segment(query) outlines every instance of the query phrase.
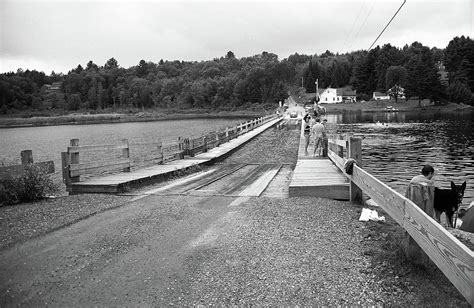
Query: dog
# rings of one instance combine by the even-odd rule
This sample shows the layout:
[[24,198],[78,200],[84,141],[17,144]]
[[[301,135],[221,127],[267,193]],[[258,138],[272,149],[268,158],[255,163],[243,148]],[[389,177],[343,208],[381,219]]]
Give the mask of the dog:
[[443,189],[435,188],[434,199],[434,204],[435,218],[440,224],[440,217],[443,212],[447,213],[446,214],[447,222],[449,227],[453,228],[453,215],[458,209],[462,202],[463,197],[466,186],[466,181],[461,185],[455,185],[453,181],[451,181],[451,189]]

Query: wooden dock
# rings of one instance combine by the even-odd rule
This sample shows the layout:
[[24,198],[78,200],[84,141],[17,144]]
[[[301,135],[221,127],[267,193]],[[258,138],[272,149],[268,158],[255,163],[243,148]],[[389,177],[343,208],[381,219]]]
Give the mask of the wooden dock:
[[339,200],[349,200],[350,196],[350,185],[347,178],[334,164],[328,157],[313,157],[314,148],[314,144],[310,144],[308,148],[308,155],[305,154],[305,139],[303,133],[303,126],[302,124],[300,136],[300,143],[298,153],[298,158],[289,187],[289,196],[311,196]]
[[200,154],[197,154],[193,157],[169,161],[165,163],[129,172],[123,172],[115,174],[97,176],[81,179],[81,182],[74,182],[69,184],[71,194],[80,193],[116,193],[124,191],[129,187],[134,187],[160,181],[165,177],[179,170],[185,170],[197,165],[207,165],[223,159],[261,133],[281,121],[281,118],[275,118],[262,125],[251,130],[229,141]]

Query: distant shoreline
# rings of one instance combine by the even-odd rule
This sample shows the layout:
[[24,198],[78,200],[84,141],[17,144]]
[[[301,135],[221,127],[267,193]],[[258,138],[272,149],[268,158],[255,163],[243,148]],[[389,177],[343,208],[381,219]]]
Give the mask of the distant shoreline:
[[[172,120],[189,119],[248,118],[254,118],[262,116],[269,113],[271,111],[264,111],[260,112],[252,111],[231,111],[215,113],[210,113],[206,110],[186,113],[181,113],[177,112],[171,113],[153,111],[149,111],[132,113],[121,113],[107,112],[94,114],[84,113],[73,113],[65,115],[40,116],[26,117],[0,117],[0,128],[11,128],[70,125],[105,124],[136,122],[163,121]],[[345,104],[322,104],[330,114],[336,114],[349,111],[379,112],[384,111],[387,106],[392,106],[398,109],[399,112],[412,111],[431,111],[443,113],[472,113],[474,109],[471,105],[455,104],[453,103],[439,106],[435,105],[418,106],[417,101],[412,101],[395,103],[388,101],[370,101]]]
[[120,123],[139,122],[164,121],[171,120],[211,119],[226,118],[255,118],[263,115],[263,113],[228,112],[215,114],[197,113],[182,114],[178,113],[166,114],[162,114],[143,112],[133,114],[117,113],[89,114],[74,114],[54,116],[47,116],[23,118],[16,117],[6,118],[0,118],[0,128],[10,128],[33,127],[47,126],[66,125],[108,124]]

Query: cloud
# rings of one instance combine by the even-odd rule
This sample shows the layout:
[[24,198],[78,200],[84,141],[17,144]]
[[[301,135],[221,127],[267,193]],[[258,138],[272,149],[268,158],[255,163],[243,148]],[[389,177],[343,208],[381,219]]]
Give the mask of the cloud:
[[[251,56],[266,51],[275,53],[282,59],[296,52],[303,54],[319,54],[325,51],[344,52],[368,48],[401,4],[402,0],[316,1],[226,1],[222,0],[206,1],[120,1],[104,0],[100,1],[46,0],[35,1],[17,0],[4,0],[0,2],[1,36],[0,52],[2,71],[12,65],[24,66],[38,64],[48,72],[47,65],[52,69],[66,72],[80,64],[84,66],[90,60],[101,66],[112,56],[124,67],[136,66],[141,59],[148,61],[173,60],[201,61],[223,56],[231,49],[238,57]],[[472,15],[473,1],[435,1],[409,0],[377,42],[377,46],[389,43],[399,47],[417,41],[429,46],[445,47],[454,36],[469,35],[472,31]]]

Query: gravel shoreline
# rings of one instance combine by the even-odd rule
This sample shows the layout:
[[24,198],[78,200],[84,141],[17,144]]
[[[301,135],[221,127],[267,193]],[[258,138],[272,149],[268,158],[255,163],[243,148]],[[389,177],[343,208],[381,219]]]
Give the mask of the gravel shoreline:
[[11,206],[6,206],[0,207],[0,250],[7,248],[14,245],[45,234],[72,224],[109,209],[115,208],[128,203],[133,198],[129,196],[120,196],[100,194],[84,194],[80,195],[64,196],[52,199],[48,199],[37,202],[27,203]]
[[[186,289],[171,290],[167,298],[182,298],[174,305],[262,305],[266,306],[359,305],[372,305],[464,307],[470,306],[443,275],[437,270],[426,271],[399,258],[399,246],[391,233],[379,231],[385,228],[395,228],[396,223],[389,218],[386,225],[372,222],[366,223],[358,222],[362,206],[355,206],[350,203],[316,198],[292,198],[284,199],[256,198],[246,202],[216,228],[220,228],[217,241],[201,247],[199,251],[187,256],[188,272],[193,274],[181,279],[186,282]],[[391,259],[387,259],[387,253],[392,254]]]

